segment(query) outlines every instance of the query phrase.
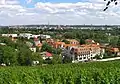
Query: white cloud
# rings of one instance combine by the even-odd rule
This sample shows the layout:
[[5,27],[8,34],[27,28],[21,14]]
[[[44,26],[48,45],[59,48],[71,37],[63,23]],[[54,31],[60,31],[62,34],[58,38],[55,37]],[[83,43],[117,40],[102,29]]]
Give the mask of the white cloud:
[[28,4],[32,2],[32,0],[26,0]]
[[[47,23],[49,20],[50,24],[119,24],[120,20],[120,4],[117,5],[119,6],[115,6],[112,4],[108,10],[104,12],[103,11],[103,10],[105,6],[105,2],[100,0],[90,0],[87,2],[68,3],[52,3],[48,2],[44,3],[43,2],[39,2],[35,4],[35,8],[27,8],[20,5],[19,0],[0,0],[0,21],[2,21],[1,23],[5,25],[20,24],[40,24]],[[28,0],[28,2],[31,2],[31,0]],[[114,19],[114,23],[113,21]]]
[[5,0],[0,0],[0,4],[5,4]]

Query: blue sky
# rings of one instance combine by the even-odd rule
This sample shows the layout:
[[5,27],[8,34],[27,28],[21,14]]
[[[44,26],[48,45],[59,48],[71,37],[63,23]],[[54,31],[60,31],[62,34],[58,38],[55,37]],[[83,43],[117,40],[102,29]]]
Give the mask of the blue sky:
[[83,2],[87,2],[89,0],[31,0],[31,3],[27,4],[27,2],[26,4],[27,0],[20,0],[20,4],[23,6],[31,8],[35,7],[34,6],[34,4],[38,3],[36,2],[41,2],[45,3],[49,2],[54,3],[72,3]]
[[18,25],[41,24],[47,24],[49,20],[50,25],[51,24],[88,24],[120,24],[120,4],[119,4],[116,6],[115,7],[112,3],[110,6],[108,10],[104,12],[103,10],[105,7],[106,2],[103,1],[105,0],[31,0],[0,0],[0,25]]

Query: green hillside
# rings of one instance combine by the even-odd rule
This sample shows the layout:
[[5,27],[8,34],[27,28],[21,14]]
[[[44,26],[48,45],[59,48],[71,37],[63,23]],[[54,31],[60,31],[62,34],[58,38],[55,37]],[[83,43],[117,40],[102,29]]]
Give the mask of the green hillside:
[[120,84],[120,61],[113,61],[111,62],[95,62],[87,63],[73,64],[49,65],[44,66],[28,67],[0,67],[0,84]]

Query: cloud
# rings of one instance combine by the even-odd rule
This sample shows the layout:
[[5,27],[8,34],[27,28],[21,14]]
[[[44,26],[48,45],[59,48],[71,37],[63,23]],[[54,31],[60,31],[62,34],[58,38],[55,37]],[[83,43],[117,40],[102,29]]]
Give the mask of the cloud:
[[[99,0],[87,0],[87,2],[68,3],[55,3],[47,2],[45,3],[41,2],[37,2],[34,7],[35,8],[28,8],[24,6],[20,5],[20,4],[19,0],[0,0],[0,21],[3,21],[0,23],[6,25],[23,24],[47,24],[48,20],[50,23],[51,24],[119,24],[120,20],[120,4],[119,4],[116,6],[115,7],[112,3],[109,9],[107,11],[103,12],[104,7],[106,2]],[[31,2],[31,0],[28,0],[28,2]]]
[[5,4],[5,0],[0,0],[0,4]]
[[28,5],[30,2],[31,4],[32,0],[26,0]]

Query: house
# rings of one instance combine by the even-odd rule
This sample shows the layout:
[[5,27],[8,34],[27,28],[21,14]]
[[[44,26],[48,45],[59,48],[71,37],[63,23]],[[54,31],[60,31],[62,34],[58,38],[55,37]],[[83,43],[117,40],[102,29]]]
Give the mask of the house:
[[42,47],[42,44],[38,38],[34,38],[35,47],[36,45],[39,49],[40,51]]
[[119,50],[118,48],[110,48],[110,52],[116,53],[120,51]]
[[65,47],[65,43],[58,40],[57,41],[52,39],[47,39],[47,41],[46,42],[50,45],[55,48],[64,48]]
[[34,38],[34,40],[35,46],[39,45],[41,43],[39,39],[38,38]]
[[39,36],[43,39],[50,39],[52,37],[49,35],[44,35],[42,34]]
[[20,32],[19,37],[27,38],[28,39],[33,38],[32,34],[28,33],[21,33]]
[[54,42],[53,47],[56,48],[64,48],[65,47],[65,43],[63,42]]
[[53,39],[47,39],[46,42],[51,45],[54,44],[55,40]]
[[86,39],[85,42],[87,44],[91,44],[95,43],[95,41],[91,39]]
[[108,51],[109,52],[112,54],[117,55],[115,56],[120,56],[120,52],[119,48],[109,48]]
[[49,58],[50,59],[52,59],[53,58],[51,53],[47,52],[43,52],[39,54],[43,57],[44,61],[45,60]]
[[7,37],[11,37],[12,39],[12,41],[16,41],[18,36],[17,34],[2,34],[2,36]]
[[69,44],[75,45],[79,45],[80,43],[75,39],[65,39],[71,43]]
[[32,35],[33,38],[37,38],[41,36],[39,35]]
[[105,50],[101,48],[99,47],[101,46],[94,44],[91,45],[85,45],[87,46],[83,45],[85,46],[81,46],[77,48],[75,48],[76,52],[75,50],[75,55],[77,56],[77,60],[80,61],[86,61],[93,60],[94,59],[96,55],[101,56],[102,59],[104,53],[106,52],[104,52]]
[[78,46],[79,44],[79,42],[77,40],[73,39],[67,39],[70,43],[69,44],[65,44],[65,42],[62,42],[59,40],[48,39],[47,42],[48,44],[55,48],[61,48],[62,49],[67,47]]
[[19,36],[16,34],[2,34],[2,36],[8,37],[17,38]]
[[[94,45],[81,45],[81,46],[72,46],[72,47],[68,47],[68,49],[69,51],[67,51],[67,53],[62,54],[63,56],[69,56],[70,58],[72,58],[73,61],[72,62],[78,61],[79,63],[80,61],[89,61],[89,60],[93,60],[95,58],[96,55],[100,55],[103,56],[104,53],[104,50],[100,48],[100,46],[94,44]],[[71,50],[73,50],[72,52],[74,53],[72,55],[70,54]],[[66,50],[63,50],[64,53]],[[67,54],[68,53],[68,54]]]

